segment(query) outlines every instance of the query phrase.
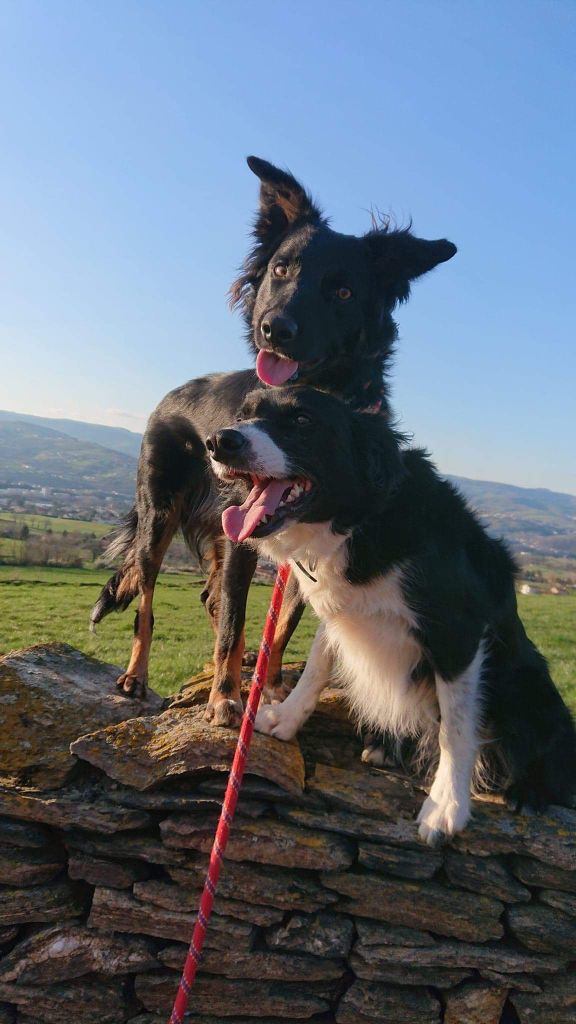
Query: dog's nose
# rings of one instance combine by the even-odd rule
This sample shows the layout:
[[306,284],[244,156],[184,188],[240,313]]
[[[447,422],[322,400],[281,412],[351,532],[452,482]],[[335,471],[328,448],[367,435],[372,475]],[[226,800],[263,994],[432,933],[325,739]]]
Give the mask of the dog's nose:
[[240,431],[230,428],[226,428],[217,432],[206,439],[205,443],[206,447],[212,458],[218,461],[226,461],[232,456],[238,455],[246,446],[248,442],[246,438]]
[[261,325],[261,332],[264,339],[273,345],[291,342],[295,339],[298,333],[298,325],[292,318],[283,316],[278,316],[264,320]]

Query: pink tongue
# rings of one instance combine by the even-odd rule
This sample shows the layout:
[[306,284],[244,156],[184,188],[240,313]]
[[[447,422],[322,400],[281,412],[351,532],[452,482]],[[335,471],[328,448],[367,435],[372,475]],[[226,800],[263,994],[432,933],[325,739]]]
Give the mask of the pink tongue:
[[261,481],[253,487],[247,498],[241,506],[233,506],[226,509],[222,516],[222,524],[224,532],[227,538],[235,542],[241,542],[251,535],[265,516],[272,514],[276,511],[286,490],[292,485],[293,481],[287,479],[281,480],[274,479],[267,482]]
[[286,358],[282,358],[269,351],[259,350],[256,361],[256,371],[259,378],[263,383],[272,386],[280,386],[286,382],[298,369],[298,362]]

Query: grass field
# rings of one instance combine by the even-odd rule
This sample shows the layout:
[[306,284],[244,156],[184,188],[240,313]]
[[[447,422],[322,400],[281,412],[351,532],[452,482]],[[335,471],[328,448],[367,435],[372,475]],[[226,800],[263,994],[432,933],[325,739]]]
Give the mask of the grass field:
[[[0,566],[0,654],[35,643],[56,640],[64,641],[102,660],[125,667],[131,643],[133,613],[112,614],[99,627],[95,636],[88,632],[89,611],[108,575],[106,571]],[[191,675],[201,670],[212,654],[212,632],[199,598],[202,580],[189,574],[161,575],[156,591],[155,608],[155,637],[152,651],[150,683],[161,694],[172,693]],[[533,595],[519,598],[520,610],[529,634],[549,659],[555,681],[576,714],[576,646],[574,627],[576,616],[576,596]],[[269,585],[254,585],[250,593],[247,624],[248,648],[257,649],[270,595]],[[317,623],[308,609],[287,651],[293,659],[305,658]]]
[[27,525],[30,531],[42,533],[49,529],[54,533],[81,533],[103,537],[110,533],[115,527],[111,524],[85,520],[71,519],[60,517],[36,514],[8,512],[0,512],[0,522],[15,523],[19,526]]

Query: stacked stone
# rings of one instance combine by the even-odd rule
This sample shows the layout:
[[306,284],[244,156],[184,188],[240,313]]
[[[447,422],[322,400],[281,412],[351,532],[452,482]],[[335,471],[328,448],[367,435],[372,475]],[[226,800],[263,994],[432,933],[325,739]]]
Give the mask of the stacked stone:
[[[410,780],[391,771],[368,769],[359,763],[359,743],[336,691],[329,691],[296,745],[256,735],[188,1020],[201,1024],[279,1024],[284,1021],[348,1024],[570,1024],[576,1021],[576,812],[555,807],[542,817],[511,815],[498,801],[476,801],[472,825],[447,848],[432,851],[418,841],[414,817],[424,795]],[[210,677],[198,677],[167,707],[154,696],[145,707],[115,695],[115,670],[62,645],[48,645],[5,657],[0,663],[0,1024],[160,1024],[168,1019],[190,937],[236,733],[207,726],[202,717]]]

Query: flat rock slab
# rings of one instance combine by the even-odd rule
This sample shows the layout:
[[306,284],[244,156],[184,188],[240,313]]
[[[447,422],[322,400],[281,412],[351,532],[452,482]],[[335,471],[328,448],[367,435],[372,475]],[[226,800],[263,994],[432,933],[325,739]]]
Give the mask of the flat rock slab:
[[[190,1012],[184,1017],[186,1024],[255,1024],[255,1017],[249,1018],[244,1016],[240,1017],[235,1015],[223,1017],[206,1016]],[[166,1024],[166,1019],[165,1014],[148,1013],[144,1013],[130,1019],[129,1024]],[[272,1019],[268,1017],[257,1017],[257,1024],[285,1024],[284,1020],[277,1018]],[[334,1018],[327,1018],[323,1016],[321,1019],[321,1024],[333,1024]],[[25,1020],[22,1024],[28,1024]]]
[[[134,717],[138,712],[138,704],[120,695],[115,684],[119,670],[87,656],[65,644],[52,643],[40,645],[0,657],[0,772],[26,776],[28,781],[51,787],[64,782],[75,760],[70,754],[70,745],[80,734]],[[149,710],[160,711],[162,699],[152,694]]]
[[7,885],[24,886],[47,882],[54,878],[62,871],[65,859],[63,853],[53,847],[52,850],[48,849],[44,850],[33,849],[24,851],[15,847],[0,847],[0,884]]
[[438,969],[494,970],[502,974],[524,973],[529,974],[554,974],[562,968],[562,959],[548,956],[534,955],[524,951],[503,946],[477,945],[440,941],[428,946],[414,947],[382,945],[376,946],[358,944],[353,951],[352,962],[355,971],[365,977],[372,977],[374,972],[391,964],[413,969],[431,968]]
[[360,944],[364,947],[377,946],[426,946],[435,945],[435,940],[430,933],[400,926],[393,926],[378,922],[357,918],[355,922]]
[[443,856],[441,852],[423,846],[418,850],[382,844],[360,842],[358,853],[358,863],[369,869],[391,875],[414,879],[428,879],[434,876],[443,864]]
[[327,814],[325,808],[314,809],[307,807],[286,806],[279,804],[277,808],[278,815],[304,829],[314,828],[352,837],[359,840],[366,839],[391,845],[419,849],[425,856],[427,851],[418,836],[418,826],[416,822],[403,819],[380,820],[361,815],[356,815],[350,812],[333,809]]
[[518,993],[513,993],[511,1000],[518,1012],[522,1024],[542,1024],[547,1021],[551,1024],[573,1024],[576,1019],[576,974],[573,973],[544,983],[541,995]]
[[543,815],[529,814],[512,814],[499,804],[483,801],[473,801],[473,817],[465,830],[454,838],[452,845],[457,849],[483,856],[498,853],[528,855],[551,866],[570,871],[576,871],[576,811],[560,807],[550,807]]
[[321,764],[317,764],[314,774],[307,782],[307,790],[335,807],[376,818],[414,818],[424,798],[415,791],[413,785],[406,779],[390,773],[368,768],[359,768],[352,766],[345,769]]
[[[240,1011],[243,1015],[254,1018],[273,1016],[283,1019],[306,1019],[329,1009],[327,997],[319,995],[313,986],[283,984],[276,982],[260,982],[197,977],[194,987],[194,1004],[197,1014],[232,1016]],[[162,972],[149,975],[138,975],[135,985],[136,996],[147,1009],[170,1015],[180,976],[175,972]]]
[[67,881],[38,886],[32,886],[24,888],[6,887],[0,888],[0,926],[60,921],[80,916],[84,909],[70,885]]
[[0,786],[0,812],[21,819],[42,823],[61,829],[81,828],[108,834],[124,830],[130,830],[147,827],[151,820],[150,815],[145,811],[124,808],[109,802],[91,788],[70,787],[65,791],[44,792],[26,787],[19,787],[4,780],[4,784]]
[[447,877],[454,886],[463,888],[473,892],[481,893],[503,901],[507,903],[522,902],[528,902],[531,898],[531,892],[517,881],[505,865],[495,858],[491,857],[476,857],[472,855],[461,854],[448,850],[445,855],[444,862],[444,867]]
[[[225,771],[230,768],[237,744],[238,730],[215,727],[204,721],[195,710],[171,709],[158,716],[133,718],[128,722],[82,736],[71,745],[74,754],[101,769],[113,779],[143,791],[170,777],[211,769]],[[288,792],[300,794],[304,786],[304,762],[297,743],[282,743],[260,733],[254,733],[247,771],[274,782]]]
[[[196,890],[189,890],[165,881],[149,880],[151,881],[136,883],[133,887],[133,895],[141,902],[158,906],[168,910],[197,912],[199,905],[202,888],[200,884]],[[216,913],[242,920],[254,925],[266,927],[279,921],[283,916],[283,911],[270,907],[264,907],[241,901],[243,891],[239,890],[239,900],[223,899],[217,895],[214,904],[214,909]]]
[[110,857],[122,860],[129,859],[144,860],[147,864],[158,865],[180,865],[186,860],[182,852],[169,849],[153,836],[145,834],[126,835],[121,833],[111,836],[102,836],[94,833],[72,830],[63,838],[69,851],[80,851],[84,854],[97,857]]
[[125,936],[119,937],[105,936],[81,926],[70,924],[45,929],[20,943],[0,964],[0,983],[14,982],[23,985],[48,985],[94,973],[111,976],[153,969],[158,966],[153,944],[147,940]]
[[0,818],[0,845],[4,847],[9,846],[24,849],[37,849],[44,850],[53,844],[53,837],[49,830],[40,825],[24,823],[7,818]]
[[201,969],[202,973],[217,975],[230,979],[254,979],[262,981],[304,982],[335,981],[343,977],[346,970],[344,962],[313,956],[305,956],[287,953],[253,951],[249,953],[216,951],[212,949],[203,956]]
[[553,890],[544,890],[540,892],[539,899],[541,903],[559,910],[571,917],[576,917],[576,895],[564,893]]
[[125,861],[121,863],[80,854],[71,856],[68,862],[68,875],[71,879],[84,881],[95,887],[101,886],[111,888],[130,888],[135,881],[139,881],[149,877],[152,869],[146,864],[136,861]]
[[448,993],[446,1001],[444,1024],[500,1024],[502,1012],[508,993],[506,988],[501,988],[488,984],[477,983],[465,986],[456,992]]
[[[355,856],[354,845],[340,836],[318,831],[303,830],[276,819],[236,821],[229,840],[226,855],[228,859],[314,870],[340,870],[351,866]],[[216,818],[201,815],[167,817],[160,825],[163,841],[168,847],[192,849],[206,853],[211,850],[216,822]]]
[[576,894],[576,870],[566,870],[549,866],[531,858],[517,856],[512,859],[512,869],[517,878],[527,885],[540,888],[553,889]]
[[[278,908],[283,911],[315,911],[336,903],[339,897],[319,884],[312,875],[303,871],[253,865],[226,860],[219,879],[218,894],[227,899],[241,899],[248,903]],[[167,869],[171,878],[183,887],[192,886],[195,892],[203,885],[209,860],[203,856],[200,863],[187,865],[185,870],[171,867]]]
[[336,1015],[337,1024],[357,1024],[361,1020],[376,1021],[380,1024],[416,1024],[440,1024],[440,1003],[425,990],[395,988],[385,985],[356,980],[345,994],[340,1003]]
[[547,906],[532,904],[528,906],[517,905],[509,908],[507,912],[508,925],[514,937],[526,947],[535,951],[573,957],[576,949],[576,919]]
[[22,985],[0,984],[0,999],[17,1004],[19,1011],[44,1024],[62,1024],[69,1021],[75,1024],[118,1024],[129,1018],[129,1003],[126,993],[126,986],[121,980],[93,977],[46,987]]
[[[144,903],[122,890],[100,888],[95,890],[90,916],[88,922],[89,927],[107,932],[134,933],[189,943],[196,917],[196,910],[168,910],[155,904]],[[233,948],[240,951],[246,951],[252,948],[256,929],[247,923],[212,915],[206,941],[207,946],[222,948],[222,940],[226,943],[224,949]]]
[[438,934],[461,939],[465,941],[483,941],[500,938],[504,931],[499,919],[504,908],[500,902],[484,896],[476,896],[446,888],[434,882],[411,882],[385,879],[373,874],[348,873],[324,873],[321,877],[322,883],[347,898],[341,909],[358,916],[382,920],[390,924],[432,931]]
[[288,921],[268,930],[265,937],[266,943],[270,948],[310,954],[316,957],[348,957],[354,940],[354,925],[352,921],[339,915],[324,913],[318,913],[313,915],[293,914]]

